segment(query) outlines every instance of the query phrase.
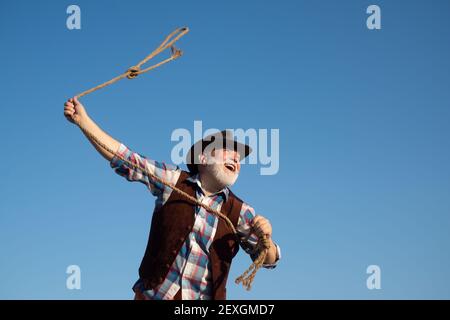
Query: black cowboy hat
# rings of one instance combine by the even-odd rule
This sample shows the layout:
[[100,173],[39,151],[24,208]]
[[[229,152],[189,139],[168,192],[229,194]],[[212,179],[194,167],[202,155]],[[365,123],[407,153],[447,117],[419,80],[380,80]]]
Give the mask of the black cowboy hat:
[[186,163],[188,168],[191,173],[198,173],[198,156],[204,152],[207,146],[209,150],[216,149],[228,149],[233,150],[238,152],[241,160],[248,156],[252,151],[251,147],[245,144],[241,143],[234,139],[232,131],[228,130],[224,130],[207,136],[193,144],[190,149],[186,157]]

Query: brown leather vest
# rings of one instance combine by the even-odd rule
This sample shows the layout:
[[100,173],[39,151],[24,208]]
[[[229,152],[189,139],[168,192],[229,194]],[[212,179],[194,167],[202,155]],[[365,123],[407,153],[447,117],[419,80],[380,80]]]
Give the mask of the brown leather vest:
[[[146,250],[139,270],[139,274],[144,283],[145,289],[153,289],[163,282],[182,245],[193,228],[195,216],[195,205],[175,192],[172,192],[167,201],[163,206],[155,210],[153,214],[150,232]],[[209,249],[209,257],[211,265],[212,281],[212,300],[226,300],[226,283],[232,259],[237,253],[240,248],[236,237],[223,219],[219,218],[217,229],[212,243]],[[236,227],[243,202],[230,191],[228,200],[222,204],[221,210]],[[196,185],[187,179],[190,175],[183,170],[175,186],[196,198]]]

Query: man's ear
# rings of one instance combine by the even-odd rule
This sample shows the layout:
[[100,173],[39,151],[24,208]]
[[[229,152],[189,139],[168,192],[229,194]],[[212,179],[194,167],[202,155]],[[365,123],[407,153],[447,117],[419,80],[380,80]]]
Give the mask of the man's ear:
[[203,153],[199,155],[198,156],[199,164],[202,165],[206,165],[207,163],[207,158]]

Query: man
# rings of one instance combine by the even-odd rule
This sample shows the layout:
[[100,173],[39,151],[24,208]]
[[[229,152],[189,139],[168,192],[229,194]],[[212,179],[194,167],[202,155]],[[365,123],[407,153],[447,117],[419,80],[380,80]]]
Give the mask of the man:
[[[218,300],[226,299],[226,285],[231,261],[241,246],[254,261],[262,249],[257,243],[258,237],[267,236],[271,245],[262,267],[274,268],[280,258],[280,248],[272,240],[272,228],[269,220],[255,213],[254,209],[235,196],[229,188],[234,184],[240,171],[240,163],[251,151],[250,147],[233,140],[226,131],[206,137],[192,146],[187,157],[188,172],[182,170],[178,167],[148,159],[134,152],[104,132],[88,115],[82,104],[74,97],[65,102],[64,115],[71,123],[78,123],[110,150],[116,150],[115,155],[103,148],[87,134],[86,136],[101,155],[108,160],[117,173],[130,181],[137,181],[145,184],[156,198],[156,202],[147,247],[139,269],[140,278],[133,287],[136,299],[214,299]],[[121,157],[174,185],[203,203],[225,214],[233,224],[237,232],[237,238],[223,219],[192,203],[176,192],[123,161]]]

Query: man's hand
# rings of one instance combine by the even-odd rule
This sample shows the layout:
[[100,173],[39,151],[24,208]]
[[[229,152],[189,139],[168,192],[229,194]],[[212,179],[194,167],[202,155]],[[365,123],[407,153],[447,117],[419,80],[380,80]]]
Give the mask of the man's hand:
[[269,220],[260,215],[256,215],[254,219],[252,221],[251,225],[255,234],[260,238],[265,235],[268,239],[271,239],[272,233],[272,227]]
[[[83,105],[78,100],[76,96],[69,99],[64,105],[64,115],[68,121],[79,125],[85,135],[96,149],[106,160],[111,161],[114,156],[116,151],[119,149],[120,143],[102,130],[88,115]],[[95,140],[91,137],[95,137]]]
[[87,113],[84,107],[78,100],[76,96],[75,97],[68,99],[66,103],[65,101],[64,108],[64,115],[69,122],[74,123],[83,123],[88,117]]
[[270,221],[262,216],[256,215],[254,219],[252,220],[251,225],[253,232],[261,239],[264,235],[269,241],[270,248],[267,253],[264,263],[267,264],[273,264],[279,259],[276,246],[272,240],[272,227]]

